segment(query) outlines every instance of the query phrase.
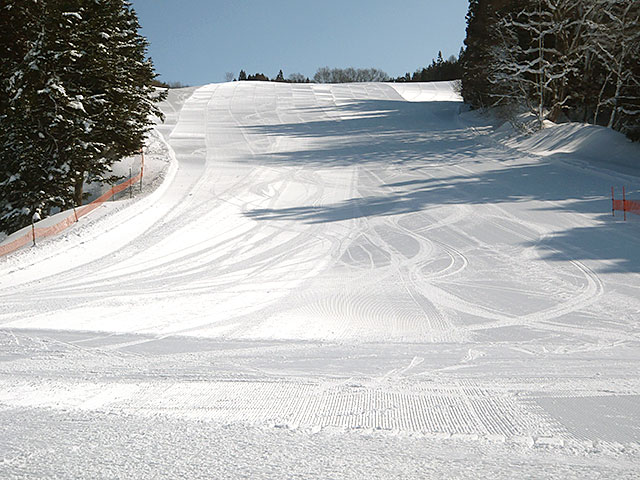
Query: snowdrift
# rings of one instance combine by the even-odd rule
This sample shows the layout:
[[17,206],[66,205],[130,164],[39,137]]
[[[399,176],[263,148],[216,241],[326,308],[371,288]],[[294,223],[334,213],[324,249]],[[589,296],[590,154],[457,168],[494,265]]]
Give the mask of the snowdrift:
[[563,124],[549,124],[542,130],[528,137],[505,140],[505,144],[516,148],[522,151],[542,156],[563,154],[563,158],[584,160],[614,169],[618,167],[623,167],[625,173],[640,175],[640,143],[633,143],[622,134],[611,129],[599,126],[577,123],[567,123]]

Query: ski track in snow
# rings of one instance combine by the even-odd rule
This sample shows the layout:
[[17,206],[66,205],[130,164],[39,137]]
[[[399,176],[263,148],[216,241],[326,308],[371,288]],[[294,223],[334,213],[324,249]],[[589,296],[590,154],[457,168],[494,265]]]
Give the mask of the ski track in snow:
[[[48,415],[84,416],[101,424],[103,414],[161,427],[176,420],[253,429],[253,435],[273,441],[271,427],[310,434],[325,431],[403,434],[443,442],[470,442],[498,461],[506,452],[536,451],[544,456],[537,466],[574,454],[585,456],[589,472],[600,474],[616,465],[620,479],[639,467],[640,421],[639,341],[640,283],[638,259],[601,255],[611,237],[596,231],[606,222],[609,173],[522,154],[490,140],[480,124],[465,125],[450,84],[402,84],[302,85],[253,82],[237,82],[173,91],[163,106],[168,121],[158,128],[175,153],[178,169],[151,203],[114,213],[113,220],[86,230],[86,242],[64,247],[63,258],[20,251],[21,266],[0,264],[0,410],[35,419]],[[638,223],[623,224],[614,246],[639,250]],[[20,478],[2,450],[20,448],[0,433],[0,476]],[[594,239],[572,242],[570,232],[582,230]],[[27,433],[14,424],[8,430]]]

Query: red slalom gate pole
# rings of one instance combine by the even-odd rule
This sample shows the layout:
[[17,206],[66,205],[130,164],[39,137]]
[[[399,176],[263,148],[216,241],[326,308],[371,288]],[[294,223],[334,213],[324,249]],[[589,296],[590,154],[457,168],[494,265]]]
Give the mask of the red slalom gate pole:
[[615,216],[615,203],[614,192],[614,188],[612,185],[611,189],[612,207],[612,215]]
[[623,193],[623,209],[624,221],[626,221],[626,210],[627,212],[626,205],[626,197],[625,188],[623,185],[622,189]]

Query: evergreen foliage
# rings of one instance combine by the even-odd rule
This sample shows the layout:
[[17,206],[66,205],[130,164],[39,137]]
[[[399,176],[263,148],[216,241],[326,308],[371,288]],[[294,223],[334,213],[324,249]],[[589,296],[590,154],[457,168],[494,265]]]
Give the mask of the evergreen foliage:
[[465,102],[475,107],[486,107],[492,103],[490,97],[492,90],[488,78],[488,66],[491,61],[493,52],[492,48],[499,43],[498,31],[496,26],[501,14],[505,11],[509,0],[470,0],[467,21],[466,38],[464,42],[466,47],[460,61],[462,68],[462,95]]
[[155,76],[151,61],[146,58],[147,41],[137,33],[140,27],[131,5],[123,0],[8,0],[3,3],[0,19],[0,47],[3,53],[0,68],[1,109],[0,118],[0,230],[9,232],[28,224],[32,213],[39,208],[45,217],[54,208],[66,209],[82,203],[84,183],[115,181],[111,167],[120,158],[138,152],[155,115],[162,117],[154,102],[163,96],[151,86]]
[[241,70],[238,77],[238,80],[243,81],[270,81],[269,77],[263,74],[264,73],[259,73],[251,74],[247,75],[245,71]]
[[[178,81],[171,81],[167,82],[158,80],[159,79],[154,79],[151,83],[152,86],[164,89],[172,89],[185,88],[191,86]],[[234,79],[232,78],[230,81]]]
[[[71,187],[73,180],[72,162],[68,155],[77,147],[83,126],[76,115],[83,96],[68,91],[63,83],[65,68],[75,59],[75,50],[65,48],[65,43],[74,41],[73,16],[60,17],[54,20],[47,15],[48,10],[42,2],[9,2],[3,8],[1,22],[3,58],[0,68],[2,85],[2,113],[0,119],[0,229],[10,231],[27,223],[30,214],[39,206],[48,208],[65,206],[72,195]],[[55,36],[50,34],[53,29],[57,30]]]
[[281,68],[275,78],[271,79],[263,73],[256,73],[252,75],[247,75],[245,71],[241,70],[237,79],[243,81],[249,80],[258,81],[271,81],[285,83],[310,83],[309,78],[299,73],[294,73],[290,75],[285,79],[284,74]]
[[247,80],[254,81],[270,81],[269,77],[265,75],[262,73],[255,73],[255,74],[247,76]]
[[392,80],[395,82],[423,82],[444,81],[459,80],[462,76],[462,68],[460,60],[453,55],[446,60],[443,59],[441,50],[436,59],[433,59],[431,64],[424,68],[416,70],[412,76],[408,71],[405,75]]

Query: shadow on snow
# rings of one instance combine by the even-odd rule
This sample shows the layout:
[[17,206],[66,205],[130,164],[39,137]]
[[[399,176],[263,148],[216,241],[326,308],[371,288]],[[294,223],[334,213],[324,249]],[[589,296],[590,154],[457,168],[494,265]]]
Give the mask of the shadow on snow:
[[368,187],[359,182],[359,196],[334,204],[314,206],[307,205],[278,209],[256,209],[245,213],[255,220],[294,220],[313,224],[369,217],[418,213],[446,205],[480,205],[519,204],[518,212],[544,221],[543,212],[601,215],[593,226],[561,225],[555,225],[557,234],[525,243],[546,251],[545,259],[563,261],[570,259],[608,261],[599,271],[640,272],[640,240],[637,234],[638,222],[631,220],[625,226],[611,217],[611,204],[608,195],[611,179],[561,161],[560,156],[534,157],[507,148],[478,133],[488,126],[478,126],[474,129],[460,123],[458,119],[460,104],[455,102],[412,103],[392,101],[360,101],[341,105],[338,110],[342,117],[304,122],[305,116],[312,113],[315,120],[321,107],[314,107],[300,113],[300,123],[245,126],[245,132],[305,139],[305,150],[262,154],[255,157],[261,164],[276,164],[280,166],[311,166],[319,168],[357,165],[360,177],[371,181],[370,171],[385,172],[376,178],[388,177]]

